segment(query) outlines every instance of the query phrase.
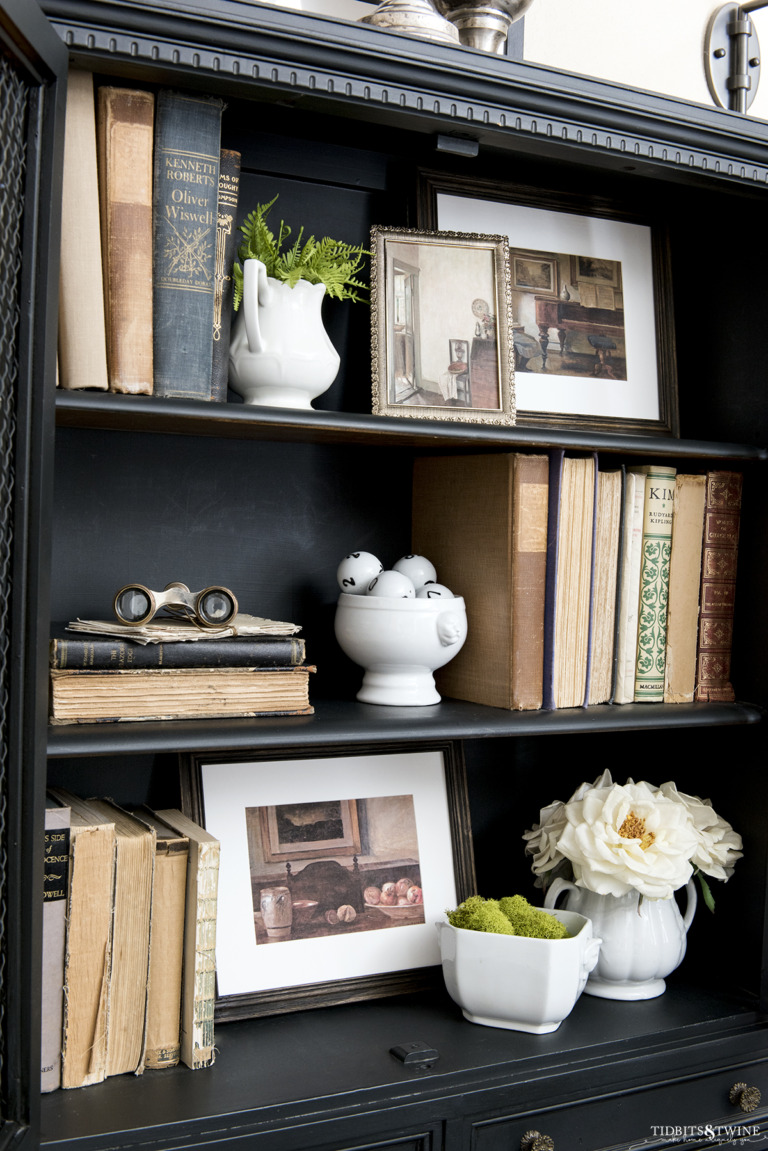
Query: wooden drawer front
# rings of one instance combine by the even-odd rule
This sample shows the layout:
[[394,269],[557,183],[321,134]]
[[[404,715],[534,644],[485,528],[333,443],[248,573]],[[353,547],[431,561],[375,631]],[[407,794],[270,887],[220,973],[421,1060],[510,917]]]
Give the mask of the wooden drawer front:
[[389,1140],[357,1143],[335,1143],[331,1146],[322,1148],[322,1151],[440,1151],[440,1147],[435,1144],[432,1131]]
[[[228,1135],[225,1142],[220,1131],[210,1139],[203,1139],[191,1145],[186,1142],[162,1144],[163,1151],[175,1148],[185,1151],[210,1151],[221,1144],[235,1151],[443,1151],[443,1124],[438,1124],[432,1129],[404,1133],[402,1129],[386,1131],[381,1113],[377,1113],[367,1121],[357,1120],[350,1124],[344,1121],[288,1127],[282,1129],[239,1135]],[[144,1144],[159,1151],[160,1144]]]
[[[761,1063],[729,1074],[722,1073],[635,1092],[528,1114],[470,1121],[471,1132],[464,1145],[474,1151],[517,1151],[525,1146],[523,1136],[533,1130],[553,1139],[555,1151],[622,1151],[642,1147],[646,1151],[661,1151],[666,1148],[691,1150],[724,1146],[768,1147],[768,1065]],[[755,1110],[747,1113],[729,1100],[730,1089],[740,1081],[761,1091],[761,1101]]]

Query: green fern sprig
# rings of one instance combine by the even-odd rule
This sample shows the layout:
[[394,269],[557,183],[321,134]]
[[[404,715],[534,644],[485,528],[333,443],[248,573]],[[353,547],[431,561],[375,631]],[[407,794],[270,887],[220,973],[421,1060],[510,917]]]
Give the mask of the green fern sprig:
[[[265,266],[267,275],[293,287],[302,278],[313,284],[323,283],[327,294],[341,300],[348,299],[364,303],[369,287],[357,276],[370,252],[359,245],[352,245],[326,237],[318,241],[313,235],[303,241],[303,226],[289,249],[282,250],[291,234],[291,228],[282,221],[276,238],[266,222],[266,218],[278,197],[276,195],[268,204],[260,204],[248,216],[240,228],[243,238],[238,249],[238,260],[259,259]],[[241,264],[236,260],[233,267],[234,288],[233,299],[235,311],[239,308],[243,293],[243,273]]]

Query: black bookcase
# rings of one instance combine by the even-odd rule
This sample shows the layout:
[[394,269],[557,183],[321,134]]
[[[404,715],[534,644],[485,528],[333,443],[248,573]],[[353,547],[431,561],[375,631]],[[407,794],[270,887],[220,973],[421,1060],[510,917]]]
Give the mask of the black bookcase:
[[[357,304],[328,309],[328,329],[343,358],[340,376],[312,414],[249,410],[233,398],[227,406],[54,389],[55,291],[58,244],[55,195],[39,197],[37,240],[25,249],[27,276],[49,274],[48,292],[24,293],[26,321],[41,350],[17,389],[24,418],[14,508],[25,550],[14,586],[7,793],[6,849],[3,1104],[8,1136],[52,1149],[189,1148],[225,1144],[276,1151],[396,1147],[400,1151],[502,1151],[536,1128],[562,1147],[680,1146],[676,1128],[688,1127],[692,1146],[713,1146],[707,1127],[750,1125],[768,1142],[768,1040],[765,1014],[766,772],[765,446],[768,440],[763,331],[768,128],[735,114],[354,24],[233,0],[44,0],[45,21],[4,0],[9,20],[28,28],[16,41],[19,63],[38,37],[35,91],[47,110],[43,187],[57,186],[61,165],[61,104],[66,55],[101,81],[215,92],[227,98],[222,143],[242,152],[241,213],[279,191],[284,215],[299,214],[310,230],[366,244],[370,225],[417,226],[417,169],[579,192],[662,213],[669,227],[681,438],[524,427],[506,429],[371,416],[369,314]],[[675,779],[682,790],[708,796],[744,837],[745,853],[713,916],[701,908],[690,932],[687,957],[658,1000],[621,1004],[582,997],[569,1019],[551,1036],[532,1036],[466,1024],[436,979],[433,991],[220,1025],[216,1066],[196,1074],[182,1067],[39,1098],[38,1087],[41,814],[45,781],[129,803],[179,804],[178,753],[335,745],[368,749],[385,740],[414,746],[437,739],[463,741],[479,890],[531,890],[521,837],[542,805],[610,766],[618,777]],[[359,675],[332,639],[336,564],[354,546],[393,558],[410,550],[411,467],[424,452],[490,452],[549,446],[592,449],[617,462],[656,460],[684,468],[739,467],[745,475],[733,675],[739,703],[731,705],[629,706],[519,715],[450,700],[425,710],[374,708],[353,701]],[[131,578],[156,587],[180,578],[191,587],[223,582],[262,614],[301,622],[316,673],[311,719],[45,728],[48,621],[108,613],[115,589]],[[392,1059],[390,1047],[419,1039],[441,1055],[431,1070],[408,1070]],[[747,1116],[729,1096],[738,1081],[762,1088],[765,1102]],[[437,147],[444,135],[477,140],[478,157],[465,160]]]

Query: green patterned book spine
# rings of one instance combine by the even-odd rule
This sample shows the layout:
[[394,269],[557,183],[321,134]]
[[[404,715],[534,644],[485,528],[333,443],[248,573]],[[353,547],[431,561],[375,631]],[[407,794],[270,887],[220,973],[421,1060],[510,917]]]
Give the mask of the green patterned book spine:
[[664,696],[668,592],[676,468],[652,465],[647,471],[645,481],[645,499],[638,618],[638,636],[634,702],[663,702]]
[[215,270],[222,103],[221,99],[163,90],[157,95],[156,112],[153,205],[153,314],[154,394],[159,396],[211,400]]

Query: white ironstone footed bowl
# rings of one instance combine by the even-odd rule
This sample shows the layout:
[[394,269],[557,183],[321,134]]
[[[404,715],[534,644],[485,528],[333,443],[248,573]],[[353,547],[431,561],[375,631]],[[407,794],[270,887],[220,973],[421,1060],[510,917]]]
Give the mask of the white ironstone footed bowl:
[[446,599],[392,598],[340,593],[335,618],[335,634],[341,648],[349,658],[365,669],[362,685],[356,698],[362,702],[389,705],[428,705],[440,702],[433,675],[434,670],[446,664],[461,648],[467,636],[466,606],[462,596]]

